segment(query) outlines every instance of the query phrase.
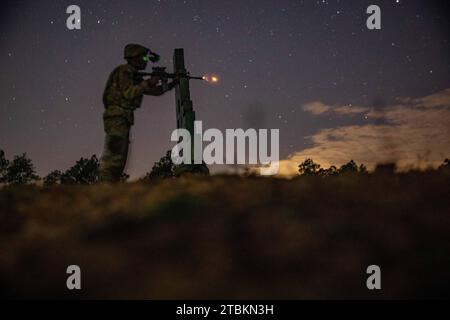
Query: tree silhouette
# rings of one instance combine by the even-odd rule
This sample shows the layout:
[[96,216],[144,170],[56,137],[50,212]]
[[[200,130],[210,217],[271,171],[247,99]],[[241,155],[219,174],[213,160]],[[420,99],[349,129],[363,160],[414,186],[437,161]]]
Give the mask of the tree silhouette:
[[364,164],[360,164],[359,169],[359,173],[364,174],[368,174],[368,172],[367,168]]
[[5,158],[5,154],[3,150],[0,150],[0,183],[2,183],[6,182],[6,178],[7,170],[9,163],[9,161]]
[[339,174],[339,171],[336,166],[332,165],[334,166],[330,166],[330,168],[326,169],[322,168],[321,167],[317,173],[320,176],[325,177],[334,176]]
[[316,163],[311,159],[308,158],[299,165],[299,171],[300,175],[307,176],[317,175],[320,168],[320,165]]
[[39,180],[39,177],[35,174],[35,170],[33,165],[31,159],[27,158],[26,153],[19,156],[15,156],[13,160],[8,165],[6,175],[4,178],[5,182],[12,184],[27,184]]
[[349,162],[345,164],[340,167],[339,172],[340,173],[344,174],[351,173],[355,174],[356,173],[362,174],[366,174],[369,172],[364,164],[360,164],[359,168],[356,163],[352,160],[349,161]]
[[347,174],[348,173],[358,173],[358,167],[354,161],[352,160],[349,161],[349,162],[341,166],[339,170],[339,173]]

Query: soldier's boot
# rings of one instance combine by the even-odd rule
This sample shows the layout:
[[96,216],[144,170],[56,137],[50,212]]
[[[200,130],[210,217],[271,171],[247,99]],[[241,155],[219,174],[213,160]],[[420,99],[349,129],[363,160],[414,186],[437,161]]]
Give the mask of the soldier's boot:
[[128,137],[115,137],[107,136],[105,150],[100,160],[99,175],[99,182],[118,182],[121,177],[126,164],[128,152]]
[[101,161],[99,171],[99,182],[116,182],[120,181],[122,174],[126,164],[126,158],[122,155],[111,155],[107,156],[101,157]]

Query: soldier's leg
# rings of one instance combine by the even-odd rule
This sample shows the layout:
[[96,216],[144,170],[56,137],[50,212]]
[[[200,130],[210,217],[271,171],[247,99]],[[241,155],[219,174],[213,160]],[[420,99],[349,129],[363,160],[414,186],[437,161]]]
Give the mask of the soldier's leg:
[[129,139],[130,125],[126,118],[117,116],[113,117],[104,118],[104,125],[106,134],[104,151],[100,161],[99,176],[99,180],[102,182],[114,182],[119,181],[126,164],[128,153]]

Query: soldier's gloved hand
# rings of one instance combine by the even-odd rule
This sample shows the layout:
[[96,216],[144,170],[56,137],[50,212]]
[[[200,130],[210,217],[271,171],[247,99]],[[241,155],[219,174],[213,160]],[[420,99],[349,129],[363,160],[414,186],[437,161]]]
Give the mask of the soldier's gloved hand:
[[177,82],[173,81],[169,83],[163,83],[162,86],[163,91],[166,92],[171,90],[175,87],[176,83]]
[[153,76],[149,79],[145,81],[147,81],[149,86],[152,87],[157,86],[158,84],[161,80],[161,78],[156,76]]
[[178,79],[174,79],[170,84],[169,82],[169,90],[172,90],[178,83],[179,85],[179,81]]

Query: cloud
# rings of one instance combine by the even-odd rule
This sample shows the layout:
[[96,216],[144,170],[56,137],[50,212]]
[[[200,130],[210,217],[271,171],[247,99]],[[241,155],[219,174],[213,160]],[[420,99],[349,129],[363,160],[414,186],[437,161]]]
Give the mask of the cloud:
[[321,102],[311,102],[304,105],[303,105],[302,109],[315,115],[319,115],[324,113],[328,111],[331,108]]
[[332,165],[340,165],[352,159],[359,163],[364,163],[369,169],[373,169],[377,163],[395,162],[400,170],[419,168],[436,167],[442,163],[444,159],[450,157],[450,88],[428,96],[416,99],[407,98],[399,99],[399,104],[387,106],[381,110],[374,110],[364,107],[335,106],[331,107],[319,102],[315,102],[304,110],[319,116],[326,112],[332,112],[344,116],[353,114],[358,112],[365,113],[368,121],[382,119],[384,124],[353,125],[324,129],[309,137],[312,143],[311,147],[291,154],[287,159],[280,161],[280,175],[288,176],[295,175],[298,171],[298,164],[307,158],[311,158],[325,167]]
[[370,108],[355,106],[349,105],[345,105],[347,106],[341,106],[333,108],[332,111],[337,114],[344,115],[358,114],[367,112],[371,109]]
[[425,108],[443,107],[448,106],[450,99],[450,88],[438,92],[422,98],[414,99],[407,98],[399,99],[399,101],[400,101],[407,104],[413,104],[417,106],[427,107]]
[[357,114],[367,112],[371,109],[370,108],[364,107],[354,106],[350,104],[342,106],[331,106],[318,101],[310,102],[302,106],[303,110],[310,113],[314,115],[322,115],[334,113],[340,115],[346,115]]

